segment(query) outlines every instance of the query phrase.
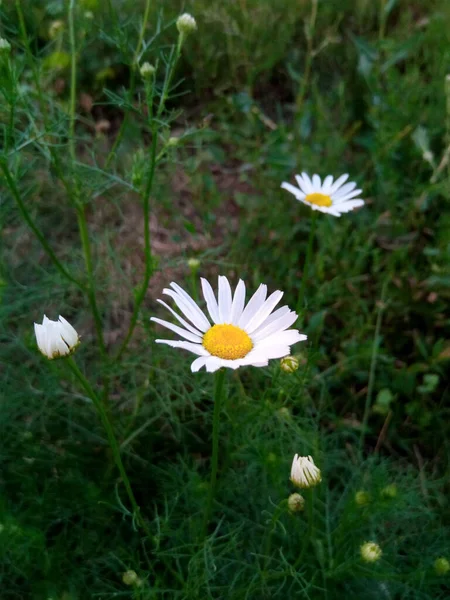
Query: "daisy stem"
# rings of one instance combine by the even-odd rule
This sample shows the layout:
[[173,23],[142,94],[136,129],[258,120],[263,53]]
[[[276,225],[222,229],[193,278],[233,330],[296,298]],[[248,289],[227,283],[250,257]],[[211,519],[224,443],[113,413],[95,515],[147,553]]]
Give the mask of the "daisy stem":
[[214,388],[214,402],[213,425],[212,457],[211,464],[211,475],[206,508],[203,527],[203,540],[206,536],[207,528],[211,517],[216,485],[218,465],[219,443],[219,433],[220,415],[223,398],[224,383],[225,377],[225,369],[221,368],[215,375]]
[[67,357],[67,364],[93,403],[99,415],[106,432],[108,440],[113,456],[126,490],[129,499],[133,509],[133,519],[136,519],[139,524],[151,540],[153,537],[149,528],[140,512],[140,508],[136,500],[121,457],[119,444],[114,433],[113,427],[106,410],[101,400],[97,395],[89,382],[80,370],[72,357]]
[[301,286],[298,298],[296,313],[300,315],[303,309],[304,293],[305,293],[306,283],[308,278],[310,261],[311,261],[312,251],[316,228],[317,215],[317,211],[313,211],[309,236],[306,256],[304,265],[303,270],[303,274]]

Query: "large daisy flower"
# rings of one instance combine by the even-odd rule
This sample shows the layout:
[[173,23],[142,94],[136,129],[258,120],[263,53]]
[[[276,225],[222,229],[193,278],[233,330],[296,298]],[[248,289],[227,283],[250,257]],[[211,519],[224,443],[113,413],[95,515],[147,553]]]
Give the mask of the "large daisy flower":
[[311,207],[312,209],[338,217],[342,214],[364,205],[364,200],[358,197],[362,191],[361,189],[355,189],[357,184],[353,182],[345,183],[350,175],[344,174],[334,181],[333,176],[329,175],[322,182],[320,177],[316,173],[311,178],[304,172],[300,175],[295,175],[299,188],[287,182],[282,183],[281,187],[292,193],[299,201]]
[[294,329],[287,329],[297,320],[297,314],[286,306],[273,310],[283,297],[283,292],[277,290],[267,298],[267,286],[262,283],[246,305],[245,301],[246,291],[244,282],[240,280],[233,295],[229,282],[225,276],[218,276],[218,295],[217,300],[208,281],[201,277],[203,294],[209,315],[209,319],[191,297],[178,284],[171,282],[171,289],[164,289],[163,293],[171,297],[185,318],[179,315],[162,300],[158,300],[177,320],[183,327],[155,317],[150,319],[177,333],[183,339],[177,341],[157,339],[156,342],[187,350],[197,355],[191,366],[191,371],[196,372],[204,366],[208,372],[213,372],[222,367],[234,369],[247,365],[262,367],[267,365],[270,359],[281,358],[290,354],[290,346],[307,338],[307,336]]

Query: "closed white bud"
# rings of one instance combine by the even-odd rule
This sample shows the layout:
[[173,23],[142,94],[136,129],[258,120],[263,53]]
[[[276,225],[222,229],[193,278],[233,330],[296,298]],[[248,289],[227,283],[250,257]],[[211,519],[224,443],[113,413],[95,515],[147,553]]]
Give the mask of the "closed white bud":
[[142,581],[134,570],[129,570],[125,572],[124,572],[122,576],[122,580],[125,585],[132,586],[140,587],[142,585]]
[[303,511],[305,506],[305,501],[303,497],[299,494],[298,493],[294,493],[289,496],[288,501],[288,507],[291,513],[299,512]]
[[75,329],[60,315],[58,321],[53,321],[44,316],[42,324],[34,323],[34,328],[38,347],[41,353],[50,359],[66,356],[72,353],[79,344],[79,336]]
[[49,37],[52,39],[56,38],[63,31],[65,27],[65,25],[64,21],[60,20],[55,20],[50,24],[48,32]]
[[283,371],[287,373],[292,373],[296,371],[299,367],[299,360],[294,356],[287,356],[283,358],[282,358],[280,362],[280,366]]
[[169,138],[167,142],[167,146],[172,147],[173,147],[177,146],[179,142],[179,138],[175,136],[173,136]]
[[4,38],[0,38],[0,54],[5,53],[5,54],[10,52],[11,48],[11,46],[9,42],[5,39]]
[[369,563],[373,563],[379,560],[382,555],[382,551],[380,547],[377,543],[373,542],[365,542],[360,548],[360,552],[361,556],[364,561]]
[[144,62],[140,68],[140,72],[141,76],[145,79],[149,78],[153,76],[155,72],[155,67],[148,62]]
[[293,484],[300,488],[309,488],[315,486],[321,482],[321,471],[315,465],[311,456],[304,457],[300,457],[296,454],[295,454],[292,465],[290,478]]
[[194,271],[198,269],[200,265],[200,260],[196,258],[190,258],[189,260],[188,258],[187,264],[190,269]]
[[177,18],[176,24],[178,31],[182,34],[188,34],[196,31],[197,27],[196,21],[194,17],[188,13],[184,13]]

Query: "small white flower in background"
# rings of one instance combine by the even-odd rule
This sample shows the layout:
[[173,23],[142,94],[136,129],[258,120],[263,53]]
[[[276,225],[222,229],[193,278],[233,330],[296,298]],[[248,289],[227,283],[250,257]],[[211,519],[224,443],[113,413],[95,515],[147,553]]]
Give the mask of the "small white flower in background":
[[2,38],[0,38],[0,54],[3,53],[9,53],[11,49],[11,45],[10,44],[6,39]]
[[295,485],[300,488],[306,488],[313,487],[321,482],[321,471],[315,465],[311,456],[301,457],[295,454],[292,465],[290,478],[292,482]]
[[197,27],[196,21],[194,17],[188,13],[184,13],[177,18],[176,24],[178,31],[182,34],[188,34],[196,31]]
[[58,321],[53,321],[44,316],[42,324],[34,323],[34,328],[38,347],[42,354],[48,358],[52,359],[71,354],[79,343],[79,337],[75,329],[60,315]]
[[364,205],[364,200],[358,198],[362,191],[361,189],[356,189],[356,182],[345,183],[350,175],[345,174],[334,181],[333,176],[329,175],[322,182],[320,177],[316,173],[311,178],[304,172],[300,175],[295,175],[299,188],[286,182],[282,183],[281,187],[294,195],[297,200],[311,207],[312,209],[338,217],[342,214]]
[[373,542],[365,542],[360,548],[360,552],[361,556],[364,561],[369,563],[373,563],[379,560],[382,555],[382,551],[380,547],[377,543]]
[[280,362],[280,367],[284,372],[288,373],[292,373],[299,369],[299,360],[294,356],[287,356],[283,358],[282,358]]
[[176,283],[169,284],[174,289],[164,289],[163,293],[171,297],[186,319],[182,318],[163,301],[157,301],[168,309],[183,327],[155,317],[150,318],[184,338],[176,341],[157,339],[155,343],[162,343],[177,348],[185,349],[199,356],[191,365],[191,371],[196,372],[204,366],[208,372],[214,372],[223,367],[234,369],[248,365],[259,367],[267,366],[269,360],[283,357],[289,355],[291,345],[304,340],[308,337],[294,329],[287,329],[297,320],[297,314],[286,306],[279,308],[273,312],[283,295],[281,291],[274,292],[267,298],[267,286],[262,283],[245,306],[246,289],[244,282],[240,280],[233,295],[227,277],[219,276],[217,300],[209,282],[201,277],[202,289],[210,319],[209,320],[193,299]]
[[145,79],[149,78],[153,76],[155,72],[155,67],[148,62],[144,62],[140,68],[140,72],[141,76]]
[[305,501],[303,497],[299,494],[298,493],[294,493],[289,496],[288,501],[288,507],[291,513],[299,512],[303,511],[305,506]]

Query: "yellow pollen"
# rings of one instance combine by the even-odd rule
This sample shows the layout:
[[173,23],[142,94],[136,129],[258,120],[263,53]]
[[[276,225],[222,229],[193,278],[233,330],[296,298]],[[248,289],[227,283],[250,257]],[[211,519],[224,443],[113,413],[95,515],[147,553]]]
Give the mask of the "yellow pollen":
[[211,355],[219,357],[223,359],[232,360],[243,358],[250,352],[253,347],[252,341],[248,334],[239,327],[229,324],[218,324],[210,328],[205,334],[203,338],[203,346]]
[[332,205],[332,202],[330,196],[319,193],[310,193],[312,194],[308,194],[305,198],[305,201],[318,206],[323,206],[328,207]]

